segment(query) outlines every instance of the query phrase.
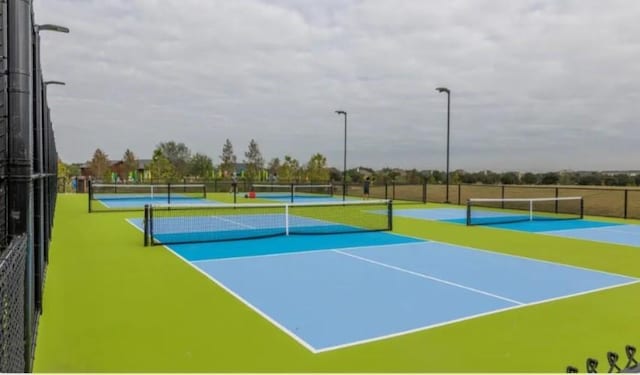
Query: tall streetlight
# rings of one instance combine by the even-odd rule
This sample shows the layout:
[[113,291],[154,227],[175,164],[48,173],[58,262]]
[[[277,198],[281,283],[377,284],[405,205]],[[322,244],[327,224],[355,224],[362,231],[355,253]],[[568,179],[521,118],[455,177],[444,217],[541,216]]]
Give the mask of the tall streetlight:
[[447,133],[446,156],[446,194],[445,203],[450,203],[449,198],[449,154],[450,122],[450,90],[445,87],[439,87],[435,89],[440,93],[445,92],[447,93]]
[[346,167],[347,153],[347,112],[342,110],[336,110],[338,111],[334,111],[339,115],[344,115],[344,150],[343,173],[343,202],[346,198],[346,187],[347,189],[346,180],[346,175],[347,171]]

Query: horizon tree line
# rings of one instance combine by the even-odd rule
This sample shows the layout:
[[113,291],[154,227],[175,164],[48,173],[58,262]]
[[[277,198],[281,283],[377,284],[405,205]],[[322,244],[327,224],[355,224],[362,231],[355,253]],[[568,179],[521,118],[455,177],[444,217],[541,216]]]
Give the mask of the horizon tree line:
[[[304,165],[295,158],[286,154],[282,158],[274,157],[266,163],[257,142],[251,138],[242,162],[246,165],[246,170],[238,171],[238,159],[230,140],[226,138],[219,156],[220,162],[216,167],[210,157],[202,153],[193,154],[185,144],[172,141],[159,143],[154,150],[148,169],[152,180],[173,181],[188,179],[195,180],[230,179],[235,172],[238,178],[248,181],[287,182],[315,182],[342,181],[342,173],[337,169],[328,167],[326,157],[320,153],[314,153]],[[634,176],[622,173],[610,174],[598,172],[549,172],[541,173],[508,171],[500,173],[488,170],[476,172],[455,170],[450,173],[450,184],[554,185],[611,186],[640,186],[640,175]],[[347,183],[361,183],[367,176],[373,178],[374,183],[398,183],[419,184],[425,182],[429,184],[441,184],[446,181],[445,171],[391,168],[387,167],[377,170],[365,167],[347,169]],[[105,152],[97,148],[88,164],[93,178],[105,181],[112,181],[111,162]],[[139,159],[132,150],[126,149],[121,159],[124,173],[128,176],[134,176],[133,181],[140,182],[144,176],[137,176]],[[80,168],[76,165],[68,165],[59,160],[59,170],[61,175],[68,177],[80,175]]]

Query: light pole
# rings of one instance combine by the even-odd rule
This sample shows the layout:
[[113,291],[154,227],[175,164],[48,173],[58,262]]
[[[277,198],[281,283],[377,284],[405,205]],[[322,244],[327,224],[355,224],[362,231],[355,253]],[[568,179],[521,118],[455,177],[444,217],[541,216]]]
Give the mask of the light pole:
[[450,122],[450,90],[445,87],[439,87],[435,89],[440,93],[445,92],[447,93],[447,132],[446,155],[446,194],[445,203],[450,203],[449,198],[449,154]]
[[346,167],[347,153],[347,112],[342,110],[336,110],[338,111],[334,111],[339,115],[344,115],[344,149],[343,172],[343,202],[346,198],[346,190],[347,186],[346,181],[346,175],[347,171]]

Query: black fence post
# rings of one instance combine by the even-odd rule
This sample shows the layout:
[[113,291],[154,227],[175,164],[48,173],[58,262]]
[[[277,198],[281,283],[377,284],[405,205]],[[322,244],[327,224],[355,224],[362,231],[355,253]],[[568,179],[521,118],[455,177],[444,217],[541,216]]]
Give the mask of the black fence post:
[[627,219],[628,217],[628,189],[625,189],[624,192],[624,219]]
[[392,199],[395,200],[396,198],[395,185],[396,187],[395,183],[395,179],[393,182],[392,180]]
[[461,203],[461,186],[462,186],[459,182],[458,187],[458,195],[457,204],[460,205]]
[[559,202],[557,198],[559,197],[559,188],[557,187],[555,187],[555,199],[556,197],[555,204],[555,212],[557,215],[558,211]]
[[501,200],[502,198],[501,204],[501,208],[504,209],[505,188],[505,185],[501,185]]
[[422,192],[422,200],[425,205],[427,202],[427,185],[426,181],[427,180],[423,181]]

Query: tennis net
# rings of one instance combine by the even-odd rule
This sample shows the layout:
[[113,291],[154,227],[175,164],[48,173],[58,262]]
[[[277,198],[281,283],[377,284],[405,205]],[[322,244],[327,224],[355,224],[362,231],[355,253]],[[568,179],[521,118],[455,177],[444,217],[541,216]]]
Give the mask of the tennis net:
[[392,204],[390,200],[370,200],[364,201],[297,203],[262,204],[192,205],[145,205],[144,226],[144,245],[174,244],[223,241],[291,235],[311,235],[334,234],[392,230]]
[[563,220],[574,220],[583,218],[584,206],[582,197],[557,197],[553,198],[472,198],[467,201],[467,206],[466,221],[467,225],[487,225],[518,222],[528,221]]
[[205,184],[92,184],[89,185],[89,212],[107,210],[131,209],[132,208],[143,209],[145,204],[156,203],[162,203],[166,204],[197,199],[206,199],[207,190]]
[[284,198],[288,199],[292,202],[294,202],[296,198],[328,198],[333,196],[333,185],[329,184],[255,184],[251,186],[257,198],[270,198],[277,199]]

